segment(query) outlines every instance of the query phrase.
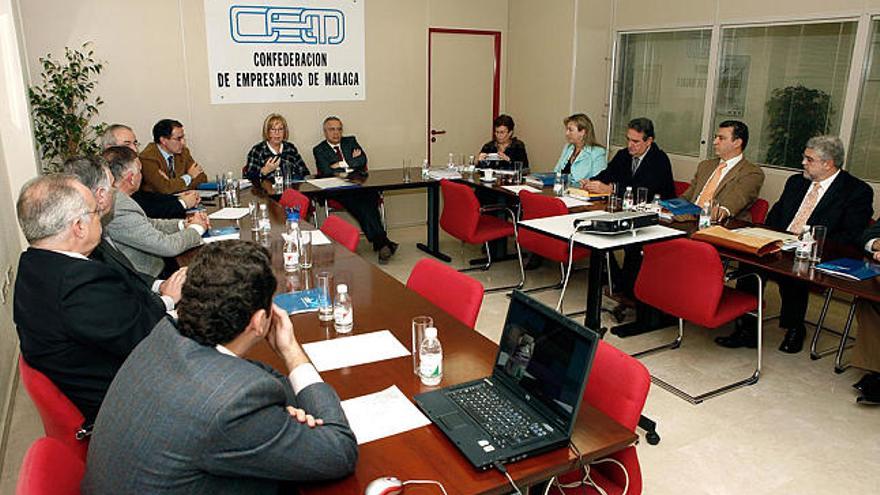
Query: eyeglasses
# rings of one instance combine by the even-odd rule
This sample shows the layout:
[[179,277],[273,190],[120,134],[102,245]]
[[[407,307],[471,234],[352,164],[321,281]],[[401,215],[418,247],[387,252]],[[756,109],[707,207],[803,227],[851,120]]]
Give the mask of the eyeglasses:
[[83,213],[81,217],[83,219],[89,219],[92,215],[99,214],[99,210],[97,206],[96,205],[95,209]]
[[269,132],[284,132],[284,127],[273,127],[269,129]]

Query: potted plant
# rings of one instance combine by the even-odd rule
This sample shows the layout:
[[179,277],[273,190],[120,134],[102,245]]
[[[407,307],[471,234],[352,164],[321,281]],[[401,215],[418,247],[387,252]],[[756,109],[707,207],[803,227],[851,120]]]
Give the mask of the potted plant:
[[773,89],[771,98],[766,103],[768,118],[766,127],[769,143],[765,163],[800,169],[806,143],[811,137],[829,132],[831,119],[834,112],[830,95],[823,91],[799,85]]
[[98,107],[104,103],[100,97],[91,97],[96,85],[96,78],[103,69],[103,64],[95,60],[93,51],[87,42],[78,50],[65,47],[64,61],[54,60],[51,54],[39,59],[42,68],[41,83],[30,87],[28,93],[34,120],[35,136],[43,163],[44,174],[57,171],[65,159],[79,154],[95,154],[101,149],[97,141],[106,126],[102,123],[92,124],[92,119],[99,115]]

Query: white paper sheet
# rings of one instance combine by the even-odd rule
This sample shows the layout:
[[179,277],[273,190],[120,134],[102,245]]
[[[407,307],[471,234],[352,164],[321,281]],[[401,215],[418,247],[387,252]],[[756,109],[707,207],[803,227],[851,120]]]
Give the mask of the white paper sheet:
[[572,208],[590,205],[590,203],[588,200],[580,199],[569,196],[562,196],[558,197],[568,208]]
[[346,180],[336,177],[328,177],[326,178],[310,179],[306,181],[308,183],[316,187],[323,189],[350,186],[353,184]]
[[531,186],[525,185],[505,185],[507,186],[502,186],[502,188],[510,191],[517,194],[523,190],[534,193],[539,193],[542,191]]
[[197,190],[197,191],[199,195],[202,199],[211,199],[219,195],[218,191],[214,190]]
[[332,243],[332,242],[322,231],[318,230],[311,231],[311,242],[313,246],[328,245]]
[[461,173],[456,170],[452,169],[430,169],[428,174],[430,178],[437,180],[446,179],[452,180],[457,179],[461,179],[462,177]]
[[364,334],[355,335],[304,344],[303,348],[317,370],[320,372],[375,362],[410,355],[410,352],[388,329]]
[[249,214],[249,208],[246,207],[242,208],[227,207],[210,214],[207,218],[214,220],[236,220],[244,217]]
[[220,241],[231,240],[236,240],[240,239],[240,232],[236,232],[236,233],[202,238],[202,242],[205,244],[208,244]]
[[430,421],[396,386],[392,386],[382,391],[342,401],[341,404],[359,445],[414,429],[429,425]]

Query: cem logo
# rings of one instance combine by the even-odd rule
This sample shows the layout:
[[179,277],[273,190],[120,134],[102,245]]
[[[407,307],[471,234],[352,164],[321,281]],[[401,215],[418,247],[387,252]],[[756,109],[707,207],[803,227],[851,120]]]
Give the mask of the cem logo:
[[315,45],[337,45],[343,43],[345,36],[345,16],[341,10],[304,7],[243,6],[232,6],[229,10],[230,32],[232,40],[237,43],[269,43]]

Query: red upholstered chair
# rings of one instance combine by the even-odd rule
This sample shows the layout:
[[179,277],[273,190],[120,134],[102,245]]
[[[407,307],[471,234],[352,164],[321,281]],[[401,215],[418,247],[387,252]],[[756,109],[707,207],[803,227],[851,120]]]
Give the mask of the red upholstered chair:
[[709,328],[716,328],[727,323],[744,314],[757,311],[757,359],[755,371],[747,378],[696,396],[691,396],[680,389],[654,376],[654,382],[678,396],[695,404],[743,386],[756,383],[760,375],[762,356],[763,297],[760,277],[755,273],[744,274],[735,278],[754,277],[758,279],[759,292],[757,296],[725,286],[725,278],[720,258],[715,248],[710,244],[688,239],[675,239],[643,246],[644,257],[641,269],[635,283],[635,295],[641,301],[679,318],[677,338],[671,343],[633,354],[635,357],[662,350],[679,347],[682,339],[684,320]]
[[676,197],[681,197],[690,187],[690,183],[682,181],[674,181],[674,189]]
[[16,495],[78,495],[80,491],[80,484],[85,473],[85,461],[79,457],[77,452],[60,440],[49,437],[43,437],[34,442],[28,450],[24,458],[19,474],[16,491]]
[[299,208],[300,214],[300,218],[304,220],[308,218],[310,212],[311,202],[308,197],[296,190],[292,189],[286,189],[278,202],[285,208]]
[[[565,241],[528,229],[523,229],[519,231],[518,241],[521,248],[560,264],[561,272],[561,278],[559,282],[553,285],[528,289],[522,292],[533,292],[550,289],[557,289],[562,288],[563,292],[560,296],[560,303],[564,295],[564,289],[568,272],[569,254],[569,243]],[[525,220],[569,214],[568,207],[558,198],[522,190],[519,194],[522,220]],[[591,253],[588,249],[576,246],[572,253],[571,261],[575,262],[583,259]]]
[[40,414],[46,436],[54,438],[66,444],[78,454],[81,460],[85,460],[88,447],[88,436],[82,432],[84,417],[77,407],[69,400],[47,376],[28,365],[22,356],[19,356],[19,368],[22,382]]
[[755,224],[762,225],[764,224],[770,207],[769,202],[761,198],[757,198],[750,208],[751,221]]
[[324,222],[320,228],[322,232],[332,239],[340,243],[352,252],[356,252],[359,241],[359,233],[358,229],[338,216],[330,215]]
[[[476,269],[486,270],[490,267],[492,262],[489,242],[512,236],[517,240],[518,234],[515,215],[509,208],[499,205],[492,205],[481,207],[473,189],[467,185],[457,183],[447,180],[441,180],[440,186],[443,197],[443,209],[440,219],[440,226],[447,233],[465,243],[474,244],[485,244],[487,254],[487,262],[485,266],[465,269],[459,271],[468,271]],[[524,283],[524,273],[518,240],[516,246],[521,278],[518,284],[486,289],[487,292],[499,291],[522,287]],[[511,220],[509,222],[495,216],[483,214],[495,211],[503,211]]]
[[405,286],[419,294],[470,328],[474,328],[484,295],[484,287],[480,282],[438,261],[428,258],[423,258],[414,266]]
[[[604,341],[600,341],[584,393],[584,401],[592,407],[596,408],[628,429],[635,431],[650,388],[651,378],[649,373],[642,363]],[[626,494],[637,495],[642,492],[642,481],[639,462],[635,446],[631,446],[609,456],[622,464],[627,474],[623,474],[621,467],[611,462],[602,462],[591,465],[590,478],[609,495],[623,493],[626,487]],[[560,475],[558,479],[561,485],[570,485],[583,479],[583,472],[579,470]],[[572,486],[568,488],[561,487],[564,494],[589,494],[600,493],[592,487],[584,486],[576,488]]]

